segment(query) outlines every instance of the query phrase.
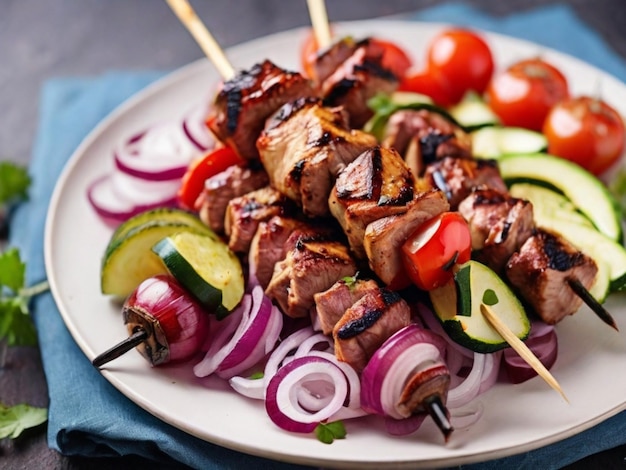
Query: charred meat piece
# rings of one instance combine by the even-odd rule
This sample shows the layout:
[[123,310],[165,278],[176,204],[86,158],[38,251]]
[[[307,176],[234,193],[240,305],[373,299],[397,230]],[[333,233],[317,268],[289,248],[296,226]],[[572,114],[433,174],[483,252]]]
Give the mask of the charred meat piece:
[[261,222],[258,227],[251,242],[249,253],[250,267],[254,266],[256,276],[261,286],[265,289],[271,280],[274,270],[274,265],[279,261],[283,260],[290,245],[288,241],[291,235],[297,231],[301,234],[307,233],[313,235],[321,230],[297,219],[279,216],[275,216],[265,222]]
[[463,129],[440,114],[429,110],[407,110],[396,111],[389,119],[382,142],[383,146],[395,148],[405,159],[416,175],[422,175],[427,165],[442,157],[472,158],[472,152],[471,137]]
[[228,244],[231,251],[244,253],[248,252],[251,241],[255,234],[260,222],[268,220],[274,216],[288,216],[295,213],[295,207],[292,201],[273,188],[267,186],[230,200],[228,204],[225,219],[225,233],[229,238]]
[[533,233],[534,225],[532,204],[526,200],[515,198],[506,193],[490,189],[477,189],[459,204],[458,210],[467,221],[469,225],[472,238],[472,250],[476,259],[491,267],[495,271],[501,274],[509,259]]
[[519,251],[512,256],[506,266],[506,275],[527,303],[531,305],[536,313],[548,324],[555,324],[567,316],[575,313],[582,306],[582,301],[569,286],[569,279],[578,280],[588,291],[595,280],[597,267],[593,260],[572,246],[568,241],[557,235],[541,229],[535,232],[524,244]]
[[468,196],[475,189],[484,186],[506,194],[508,190],[501,176],[496,162],[492,160],[472,159],[449,157],[444,157],[427,166],[424,177],[432,186],[441,189],[448,199],[452,210],[456,210],[460,202]]
[[335,70],[353,54],[358,45],[354,38],[346,37],[332,43],[329,47],[315,52],[316,56],[313,65],[313,76],[311,77],[317,86],[331,76]]
[[359,372],[363,369],[375,351],[393,334],[411,322],[411,313],[408,304],[397,293],[384,288],[368,292],[349,308],[336,324],[333,330],[336,357],[340,360],[346,362]]
[[356,44],[352,54],[338,65],[332,74],[323,80],[321,84],[321,95],[326,105],[333,106],[343,106],[350,116],[350,128],[360,128],[373,116],[373,111],[369,108],[367,103],[369,99],[380,93],[389,94],[395,91],[398,85],[398,79],[391,71],[382,65],[383,48],[368,39],[364,39]]
[[287,71],[278,67],[268,60],[255,65],[251,69],[242,71],[233,78],[225,82],[216,97],[212,112],[208,118],[207,123],[214,134],[223,142],[235,149],[242,158],[249,159],[259,158],[255,142],[265,124],[266,119],[284,104],[300,97],[315,95],[311,82],[299,73]]
[[271,298],[279,305],[284,313],[293,318],[307,317],[314,304],[314,294],[328,289],[338,280],[342,278],[355,275],[357,268],[356,263],[351,257],[347,246],[337,241],[327,239],[323,236],[317,235],[298,235],[296,239],[292,233],[287,243],[295,239],[294,247],[288,251],[284,259],[274,264],[274,272],[265,292]]
[[227,207],[230,200],[266,186],[269,181],[267,173],[257,163],[244,167],[232,166],[220,173],[206,180],[204,188],[195,204],[195,208],[199,213],[200,218],[213,230],[220,233],[224,231],[224,224]]
[[262,162],[270,177],[270,182],[272,186],[296,202],[307,216],[325,216],[329,214],[328,199],[336,175],[366,149],[376,145],[376,139],[369,134],[356,130],[350,130],[347,125],[347,116],[341,109],[324,107],[318,99],[301,99],[284,106],[270,119],[257,142]]
[[328,335],[331,334],[335,325],[349,308],[359,299],[369,292],[378,290],[378,284],[373,280],[369,280],[357,279],[353,281],[348,281],[341,279],[336,282],[328,289],[314,295],[315,304],[313,314],[323,333]]
[[328,201],[331,214],[338,220],[348,239],[351,248],[357,257],[363,259],[366,255],[363,245],[365,230],[369,223],[381,218],[406,212],[408,203],[413,199],[415,183],[414,177],[398,153],[392,149],[388,149],[377,146],[364,152],[341,172],[338,176]]
[[431,190],[416,196],[408,205],[405,213],[385,217],[372,222],[366,227],[364,238],[364,248],[372,271],[388,286],[393,289],[405,287],[410,283],[404,268],[401,252],[401,247],[413,232],[426,221],[439,214],[449,210],[449,205],[441,190]]

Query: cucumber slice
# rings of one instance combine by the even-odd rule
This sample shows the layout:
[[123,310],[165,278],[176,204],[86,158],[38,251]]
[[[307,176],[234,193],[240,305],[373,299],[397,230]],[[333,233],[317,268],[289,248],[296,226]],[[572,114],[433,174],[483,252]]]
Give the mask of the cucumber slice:
[[144,280],[155,275],[168,273],[166,267],[158,256],[151,251],[153,245],[160,240],[174,233],[186,230],[196,230],[187,225],[179,223],[168,223],[153,221],[148,224],[140,225],[131,229],[120,239],[111,244],[103,258],[101,268],[101,290],[102,294],[125,298]]
[[240,302],[244,292],[244,278],[241,263],[235,254],[220,240],[204,234],[191,232],[181,232],[167,236],[154,245],[152,249],[164,263],[168,270],[177,280],[184,287],[204,305],[215,313],[218,318],[223,318]]
[[513,197],[529,200],[533,205],[533,214],[541,214],[545,217],[551,217],[594,228],[592,222],[573,205],[571,201],[561,194],[551,189],[530,183],[517,183],[510,186],[509,191]]
[[463,346],[480,353],[490,353],[504,348],[509,345],[484,317],[480,309],[481,303],[487,303],[516,336],[523,340],[530,334],[530,322],[520,301],[506,284],[493,270],[473,259],[459,267],[453,281],[429,292],[430,298],[435,312],[451,339]]
[[149,223],[175,223],[187,225],[202,230],[210,230],[196,215],[180,209],[162,207],[164,208],[157,208],[145,211],[132,217],[118,226],[112,235],[109,244],[111,246],[116,242],[124,238],[128,232],[142,225]]
[[567,160],[548,154],[507,155],[498,161],[502,177],[510,184],[521,181],[534,183],[556,189],[566,197],[584,214],[588,217],[597,229],[611,239],[621,243],[623,235],[622,231],[620,210],[613,197],[601,181],[581,167]]
[[547,148],[547,139],[543,134],[523,128],[513,127],[483,127],[471,133],[473,155],[478,158],[493,159],[498,159],[506,155],[512,155],[544,152]]
[[468,93],[461,102],[450,108],[449,112],[464,129],[468,131],[472,131],[489,126],[494,126],[500,124],[500,119],[482,99],[474,93]]

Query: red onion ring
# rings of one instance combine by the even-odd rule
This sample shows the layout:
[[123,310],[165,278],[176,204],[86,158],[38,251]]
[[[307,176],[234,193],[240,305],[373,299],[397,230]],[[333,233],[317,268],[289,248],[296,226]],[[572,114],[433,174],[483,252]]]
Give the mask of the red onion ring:
[[[276,425],[288,431],[302,433],[311,433],[319,423],[328,419],[342,407],[348,391],[348,383],[342,370],[326,359],[314,356],[296,358],[279,369],[269,382],[267,389],[265,404],[268,415]],[[304,408],[299,397],[307,393],[311,386],[306,383],[320,381],[326,381],[329,385],[329,399],[317,400],[322,406],[312,412]]]
[[182,123],[173,121],[163,123],[153,126],[142,132],[131,137],[123,142],[114,152],[114,161],[117,169],[124,173],[140,178],[152,181],[179,180],[184,174],[190,162],[200,153],[198,147],[189,138],[184,131]]
[[[270,300],[263,292],[262,288],[258,286],[249,294],[245,294],[239,306],[227,318],[233,317],[232,321],[225,325],[224,330],[219,331],[214,339],[214,344],[209,349],[203,360],[194,367],[194,374],[199,377],[204,377],[215,372],[222,378],[228,379],[253,366],[259,362],[273,349],[282,328],[282,314],[272,304]],[[227,333],[231,332],[236,320],[240,320],[232,336]]]
[[[558,338],[554,327],[538,320],[532,322],[530,334],[525,343],[543,364],[548,370],[552,367],[556,361],[558,354]],[[503,368],[506,375],[511,383],[521,383],[538,375],[514,350],[508,348],[503,351]]]

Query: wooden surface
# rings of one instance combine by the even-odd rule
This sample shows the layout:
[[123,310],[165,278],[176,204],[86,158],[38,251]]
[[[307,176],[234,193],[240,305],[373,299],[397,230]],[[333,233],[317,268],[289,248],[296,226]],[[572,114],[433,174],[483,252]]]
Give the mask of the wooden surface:
[[[201,52],[178,23],[165,3],[155,0],[58,0],[51,2],[36,0],[2,0],[0,8],[0,158],[28,164],[37,124],[38,95],[41,84],[53,76],[95,75],[111,69],[174,69],[201,57]],[[226,47],[271,33],[309,24],[305,0],[213,0],[192,2],[219,42]],[[47,448],[45,426],[28,432],[16,441],[0,440],[0,469],[131,469],[147,467],[148,463],[135,457],[111,459],[90,459],[62,456]],[[0,401],[10,405],[24,402],[38,406],[47,406],[47,392],[38,349],[10,347],[0,372]],[[599,32],[614,49],[626,59],[626,0],[573,0],[568,2],[584,21]],[[334,20],[356,20],[417,10],[435,4],[435,0],[412,1],[404,0],[327,0],[328,16]],[[567,468],[572,469],[626,469],[626,446],[588,458]],[[468,2],[496,15],[518,11],[553,2],[544,0],[476,0]],[[152,469],[186,468],[165,463],[149,463]],[[231,18],[237,18],[237,27],[232,27]]]

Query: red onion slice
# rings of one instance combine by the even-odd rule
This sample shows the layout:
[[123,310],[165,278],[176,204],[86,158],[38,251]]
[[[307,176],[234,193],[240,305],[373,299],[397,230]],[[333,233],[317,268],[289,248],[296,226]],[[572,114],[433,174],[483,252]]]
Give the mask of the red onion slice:
[[[438,335],[429,330],[420,328],[414,323],[393,334],[374,354],[364,369],[361,375],[361,403],[363,408],[370,413],[385,415],[390,412],[383,406],[382,393],[383,385],[388,376],[388,371],[404,351],[417,344],[431,344],[441,357],[445,354],[446,342]],[[416,358],[413,358],[413,369],[430,356],[434,354],[432,349],[428,348]],[[387,392],[385,399],[385,405],[390,406],[388,401],[392,399]],[[405,381],[406,377],[396,376],[393,380]],[[401,419],[401,415],[394,413],[396,418]],[[403,362],[407,360],[405,356]]]
[[109,225],[115,226],[135,215],[141,212],[158,207],[168,207],[176,205],[176,198],[168,194],[155,194],[153,200],[148,201],[138,204],[128,198],[120,197],[118,190],[114,189],[113,181],[111,176],[107,175],[99,178],[92,182],[88,187],[87,196],[89,202],[99,216]]
[[196,106],[184,119],[182,123],[183,130],[188,139],[201,151],[206,151],[215,147],[215,138],[206,124],[206,118],[208,114],[208,106]]
[[259,362],[273,349],[282,328],[282,313],[275,308],[260,286],[256,286],[251,293],[244,296],[240,305],[227,318],[232,317],[239,322],[231,337],[233,323],[226,324],[225,329],[218,333],[215,339],[215,347],[211,347],[203,360],[194,367],[194,373],[199,377],[204,377],[215,372],[220,378],[228,379],[250,368]]
[[[267,414],[275,424],[283,429],[293,432],[304,433],[311,433],[319,423],[328,419],[342,407],[348,391],[348,386],[346,378],[342,371],[330,361],[320,357],[309,356],[296,358],[279,369],[269,382],[265,401]],[[310,392],[311,385],[307,382],[315,383],[319,381],[327,382],[328,398],[322,397],[316,401],[322,404],[321,408],[312,412],[304,408],[299,397]],[[321,390],[318,385],[317,390]]]
[[117,169],[124,173],[137,177],[153,181],[160,181],[178,179],[182,177],[191,161],[198,156],[201,152],[186,134],[180,122],[171,121],[156,125],[141,133],[135,135],[123,142],[114,152],[114,159]]
[[[558,354],[558,338],[554,326],[548,325],[541,321],[533,321],[530,334],[525,343],[543,364],[548,370],[552,367],[556,361]],[[521,383],[538,375],[514,350],[508,348],[503,351],[503,368],[508,378],[511,383]]]

